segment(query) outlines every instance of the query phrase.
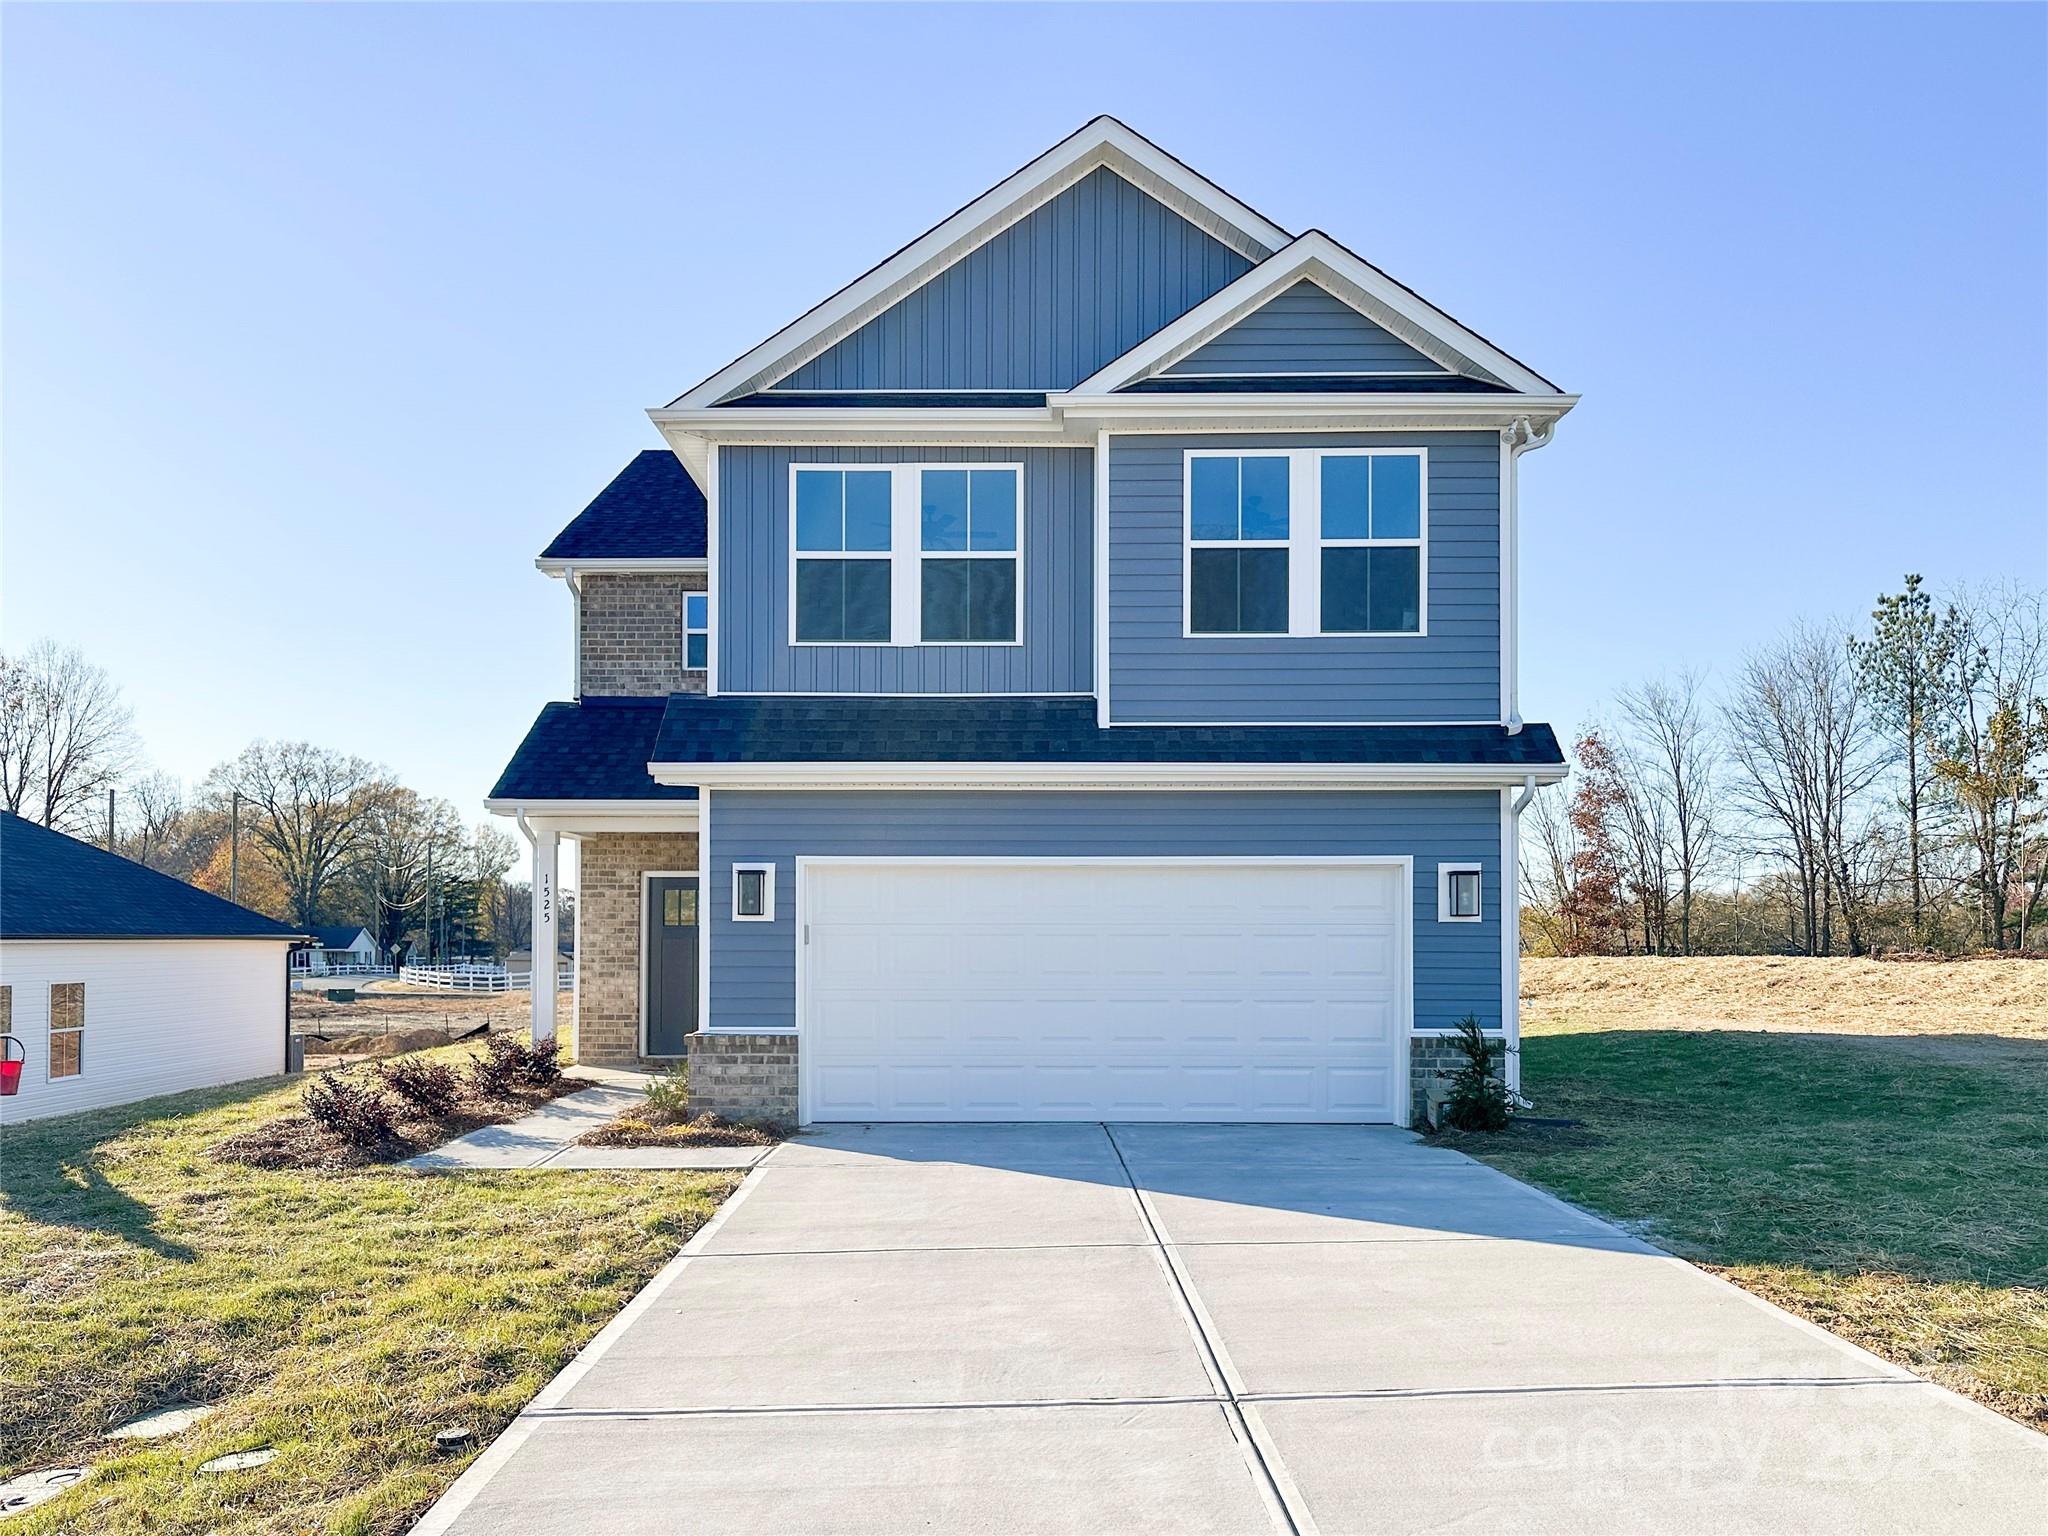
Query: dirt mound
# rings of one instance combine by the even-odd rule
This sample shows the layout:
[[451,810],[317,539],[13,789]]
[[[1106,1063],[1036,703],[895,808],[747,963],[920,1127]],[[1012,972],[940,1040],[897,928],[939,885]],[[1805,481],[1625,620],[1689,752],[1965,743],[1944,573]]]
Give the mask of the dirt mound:
[[388,1031],[341,1035],[325,1039],[307,1037],[307,1054],[325,1056],[390,1056],[447,1044],[452,1036],[440,1028],[421,1027]]
[[1799,957],[1593,958],[1525,958],[1521,967],[1526,1020],[1550,1020],[1608,1027],[1738,1028],[1889,1035],[1989,1034],[2048,1041],[2048,964],[2038,959],[1978,958],[1939,964],[1900,964],[1868,960]]

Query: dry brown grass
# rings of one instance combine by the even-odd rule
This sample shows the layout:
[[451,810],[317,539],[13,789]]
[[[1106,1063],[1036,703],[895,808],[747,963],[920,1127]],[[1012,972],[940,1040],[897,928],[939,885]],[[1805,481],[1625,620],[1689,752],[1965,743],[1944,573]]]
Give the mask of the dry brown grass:
[[1528,957],[1521,968],[1525,1026],[1558,1017],[1592,1028],[1759,1029],[1817,1033],[1911,1036],[1983,1034],[2048,1041],[2048,959],[1992,958],[1929,963],[1793,957],[1598,958],[1564,959]]

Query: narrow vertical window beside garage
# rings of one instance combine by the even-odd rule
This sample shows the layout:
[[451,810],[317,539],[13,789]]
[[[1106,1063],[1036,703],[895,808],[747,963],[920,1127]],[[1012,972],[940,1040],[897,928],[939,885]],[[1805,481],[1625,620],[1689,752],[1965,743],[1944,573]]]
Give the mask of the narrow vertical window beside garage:
[[772,921],[774,913],[774,867],[768,864],[734,865],[733,876],[733,917],[735,921]]
[[1439,920],[1447,922],[1478,922],[1482,920],[1482,871],[1478,864],[1439,865]]

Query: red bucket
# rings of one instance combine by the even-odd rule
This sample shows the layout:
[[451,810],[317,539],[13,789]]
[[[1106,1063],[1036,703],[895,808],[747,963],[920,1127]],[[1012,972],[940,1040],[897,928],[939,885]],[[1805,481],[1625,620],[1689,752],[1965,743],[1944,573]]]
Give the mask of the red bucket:
[[0,1072],[0,1096],[14,1096],[18,1094],[22,1072],[25,1061],[25,1046],[15,1036],[7,1035],[0,1038]]

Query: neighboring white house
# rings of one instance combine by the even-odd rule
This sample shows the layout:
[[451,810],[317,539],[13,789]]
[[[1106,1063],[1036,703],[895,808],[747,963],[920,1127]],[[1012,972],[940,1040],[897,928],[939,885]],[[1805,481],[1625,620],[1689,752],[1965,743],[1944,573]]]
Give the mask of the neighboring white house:
[[287,1059],[287,952],[303,935],[260,914],[12,814],[0,812],[0,1031],[15,1038],[25,1059],[16,1096],[0,1098],[0,1123],[12,1123],[281,1072]]
[[312,975],[358,974],[380,968],[382,961],[377,942],[368,930],[358,926],[323,926],[312,928],[310,942],[294,947],[290,956],[293,974]]

